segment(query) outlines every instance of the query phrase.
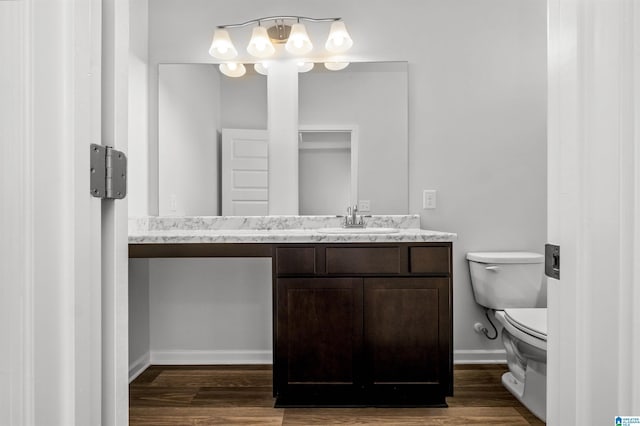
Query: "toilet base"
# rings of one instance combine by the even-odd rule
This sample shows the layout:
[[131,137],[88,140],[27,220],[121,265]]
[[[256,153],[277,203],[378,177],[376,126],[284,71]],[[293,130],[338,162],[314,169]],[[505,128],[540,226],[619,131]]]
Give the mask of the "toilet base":
[[[502,375],[502,384],[532,413],[541,420],[546,422],[546,377],[541,375],[534,371],[527,370],[527,388],[525,391],[525,384],[514,377],[511,372],[507,372]],[[542,384],[542,393],[540,388]]]

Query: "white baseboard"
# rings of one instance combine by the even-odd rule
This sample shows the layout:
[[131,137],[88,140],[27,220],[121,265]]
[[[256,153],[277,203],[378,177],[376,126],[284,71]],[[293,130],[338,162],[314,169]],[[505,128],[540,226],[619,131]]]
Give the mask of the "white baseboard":
[[[218,350],[168,350],[164,351],[152,351],[143,355],[129,367],[129,381],[132,381],[150,365],[194,365],[199,364],[208,365],[259,364],[272,364],[272,351],[258,351],[252,350],[240,351]],[[506,354],[505,350],[454,350],[454,364],[506,364]]]
[[136,379],[141,373],[151,365],[150,360],[150,352],[146,352],[129,366],[129,383]]
[[207,364],[211,365],[238,364],[272,364],[273,360],[271,350],[241,350],[237,351],[225,350],[167,350],[165,351],[151,351],[150,359],[150,363],[154,365],[184,365]]
[[506,364],[506,351],[503,349],[499,349],[495,350],[454,350],[454,364]]

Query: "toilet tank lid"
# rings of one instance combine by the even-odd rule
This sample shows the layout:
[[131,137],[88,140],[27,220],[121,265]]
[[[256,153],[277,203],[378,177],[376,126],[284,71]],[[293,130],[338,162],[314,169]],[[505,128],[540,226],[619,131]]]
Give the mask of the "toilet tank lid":
[[473,261],[483,263],[521,264],[538,263],[544,263],[544,256],[541,254],[529,252],[513,251],[511,252],[473,252],[467,253],[467,259]]

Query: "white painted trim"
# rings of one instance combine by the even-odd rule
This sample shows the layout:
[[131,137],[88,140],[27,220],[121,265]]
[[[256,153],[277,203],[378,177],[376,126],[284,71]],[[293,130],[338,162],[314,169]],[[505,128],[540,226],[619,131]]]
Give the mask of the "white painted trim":
[[[128,370],[129,366],[128,347],[128,199],[119,200],[102,200],[102,379],[102,425],[128,425]],[[102,54],[101,59],[102,81],[102,93],[101,142],[123,152],[128,153],[128,100],[129,42],[129,0],[102,0]]]
[[[91,0],[83,2],[62,2],[68,9],[69,19],[63,23],[68,51],[64,58],[67,63],[65,83],[70,93],[66,115],[70,121],[68,133],[65,138],[73,140],[69,157],[64,159],[68,164],[62,164],[62,168],[72,170],[68,178],[73,184],[73,194],[69,196],[70,208],[73,214],[66,213],[70,220],[69,233],[72,237],[73,262],[67,266],[67,272],[74,280],[72,289],[73,293],[65,309],[73,313],[74,334],[70,336],[70,344],[73,349],[74,387],[75,398],[74,417],[76,424],[97,424],[101,417],[102,389],[101,325],[100,228],[100,201],[87,195],[89,161],[87,154],[90,142],[99,140],[100,127],[99,123],[101,75],[99,66],[101,0]],[[45,44],[50,36],[46,34],[43,36]],[[45,68],[43,74],[46,79],[49,71]]]
[[[627,288],[631,294],[628,300],[632,308],[629,328],[625,329],[629,338],[629,358],[625,360],[625,366],[631,365],[631,374],[625,375],[623,370],[619,373],[624,377],[628,377],[627,385],[632,389],[625,389],[624,392],[628,392],[631,400],[632,408],[626,407],[629,411],[640,412],[640,365],[632,360],[640,358],[640,308],[640,290],[637,284],[640,280],[640,262],[636,260],[640,258],[640,224],[638,219],[640,215],[640,80],[637,76],[640,71],[640,8],[636,2],[632,12],[632,19],[635,24],[628,39],[632,44],[632,48],[636,53],[633,57],[632,64],[628,72],[635,76],[634,85],[635,93],[629,94],[634,103],[632,118],[634,122],[632,129],[634,133],[634,148],[633,171],[635,186],[629,190],[633,200],[633,240],[629,243],[632,247],[632,257],[635,261],[631,263],[631,281],[637,283]],[[625,369],[622,364],[620,369]]]
[[35,330],[34,317],[34,250],[33,243],[34,221],[33,154],[34,150],[33,125],[32,76],[33,72],[32,11],[31,2],[4,3],[0,12],[0,61],[3,65],[0,70],[0,170],[0,193],[6,202],[0,211],[0,276],[0,313],[4,322],[0,326],[0,335],[5,339],[0,347],[0,359],[6,360],[0,368],[0,394],[3,400],[0,412],[0,424],[33,425],[35,411],[34,348]]
[[620,273],[620,292],[618,296],[618,338],[619,344],[617,361],[619,382],[618,386],[617,413],[637,413],[640,408],[640,368],[636,361],[640,355],[640,309],[640,291],[638,290],[640,282],[640,203],[640,81],[638,74],[640,70],[640,8],[636,1],[629,0],[620,5],[621,13],[626,19],[626,24],[619,27],[620,48],[621,52],[617,78],[620,82],[617,88],[619,92],[619,113],[616,117],[619,123],[620,155],[619,179],[620,183],[620,215],[619,220],[620,244],[618,266]]
[[454,350],[454,364],[506,364],[506,351],[503,349],[498,349],[494,350]]
[[231,350],[175,350],[155,351],[151,350],[150,363],[153,365],[192,365],[203,364],[222,365],[245,364],[272,364],[273,359],[271,350],[239,350],[235,351]]
[[129,369],[129,384],[134,380],[151,365],[151,357],[150,352],[147,352],[141,356],[136,360],[130,364]]

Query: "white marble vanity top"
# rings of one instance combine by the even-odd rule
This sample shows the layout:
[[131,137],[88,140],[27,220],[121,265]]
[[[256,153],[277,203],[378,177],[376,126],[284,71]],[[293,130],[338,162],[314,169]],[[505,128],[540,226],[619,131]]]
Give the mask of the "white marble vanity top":
[[[387,215],[365,218],[367,228],[372,228],[372,233],[360,230],[356,233],[323,232],[318,229],[340,228],[344,219],[333,216],[241,216],[153,217],[129,218],[129,244],[225,243],[298,243],[407,242],[452,242],[458,237],[455,233],[442,232],[420,229],[420,215]],[[374,228],[394,228],[394,233],[376,233]]]

